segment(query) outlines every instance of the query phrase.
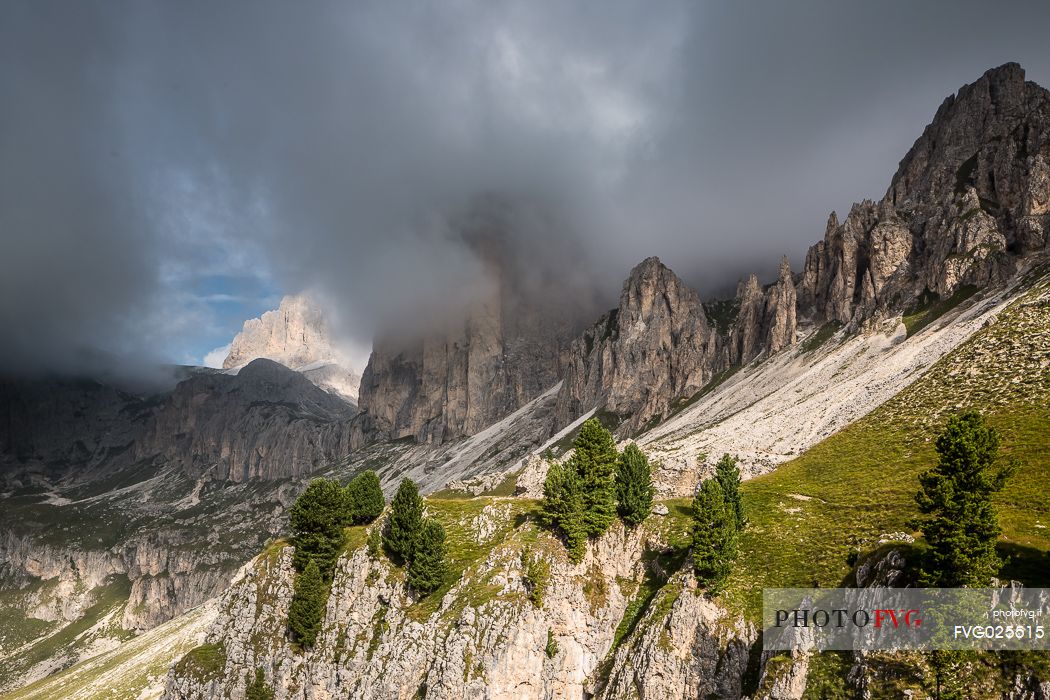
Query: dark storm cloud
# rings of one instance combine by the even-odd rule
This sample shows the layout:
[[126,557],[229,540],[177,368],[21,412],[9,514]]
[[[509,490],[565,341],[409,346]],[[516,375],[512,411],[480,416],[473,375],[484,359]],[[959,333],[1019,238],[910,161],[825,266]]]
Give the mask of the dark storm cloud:
[[362,341],[379,328],[409,324],[466,300],[485,282],[477,244],[458,225],[480,202],[499,202],[496,219],[510,254],[539,286],[554,278],[598,286],[608,303],[632,263],[656,253],[707,294],[727,288],[747,270],[770,275],[781,253],[799,263],[806,247],[822,235],[826,214],[863,197],[881,197],[898,162],[944,97],[991,66],[1018,59],[1036,82],[1050,83],[1050,58],[1045,50],[1046,4],[924,3],[602,3],[460,2],[436,3],[5,2],[0,7],[0,320],[6,362],[58,364],[85,347],[142,357],[171,357],[180,337],[206,313],[184,291],[196,274],[259,275],[290,292],[309,287],[338,305],[346,328]]

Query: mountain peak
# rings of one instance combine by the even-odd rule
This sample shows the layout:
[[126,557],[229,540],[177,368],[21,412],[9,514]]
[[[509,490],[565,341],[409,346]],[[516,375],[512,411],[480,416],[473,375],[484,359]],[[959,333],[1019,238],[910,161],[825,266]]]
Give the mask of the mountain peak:
[[987,71],[979,78],[946,98],[929,124],[901,162],[885,197],[896,206],[909,206],[941,200],[968,184],[975,184],[981,197],[996,202],[996,190],[1013,183],[997,183],[990,175],[995,157],[1000,156],[999,166],[1002,170],[1013,161],[1023,161],[1028,155],[1038,153],[1050,122],[1050,92],[1034,83],[1025,81],[1025,71],[1018,63],[1007,63]]
[[261,317],[245,321],[242,330],[232,341],[229,353],[222,366],[226,369],[242,367],[252,360],[258,358],[266,358],[277,361],[289,368],[296,369],[323,360],[334,362],[339,353],[333,349],[328,321],[323,313],[309,297],[300,294],[283,297],[277,310],[266,311]]

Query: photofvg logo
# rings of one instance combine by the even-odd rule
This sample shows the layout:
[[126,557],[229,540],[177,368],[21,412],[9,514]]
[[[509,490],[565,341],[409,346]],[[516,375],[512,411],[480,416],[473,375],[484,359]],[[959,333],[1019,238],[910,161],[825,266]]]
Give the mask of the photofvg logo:
[[769,650],[1024,649],[1050,650],[1046,627],[1050,623],[1050,589],[1001,588],[987,589],[905,589],[889,588],[841,589],[764,589],[763,594],[763,648]]

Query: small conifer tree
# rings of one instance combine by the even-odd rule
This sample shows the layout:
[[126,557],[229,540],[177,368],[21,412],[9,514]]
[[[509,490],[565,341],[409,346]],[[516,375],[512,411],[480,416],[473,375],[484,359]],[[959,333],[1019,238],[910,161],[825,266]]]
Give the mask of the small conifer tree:
[[923,532],[927,547],[921,567],[920,579],[925,585],[939,587],[986,586],[1002,565],[994,546],[1001,531],[991,499],[1001,489],[1015,468],[1011,463],[995,469],[1000,437],[996,430],[986,425],[982,416],[975,410],[950,418],[935,444],[939,458],[937,466],[919,476],[921,487],[915,498],[923,516],[917,523]]
[[613,435],[594,417],[584,422],[574,442],[574,452],[567,462],[566,468],[578,475],[583,511],[583,526],[588,537],[596,537],[602,534],[616,518],[615,474],[618,455]]
[[307,564],[301,574],[296,577],[292,600],[289,607],[288,624],[296,641],[304,647],[311,647],[314,643],[321,626],[327,598],[327,587],[316,562],[311,559]]
[[349,513],[352,523],[357,525],[371,523],[382,514],[385,505],[385,501],[378,476],[375,471],[366,470],[354,478],[347,486],[347,498],[349,502]]
[[337,482],[326,479],[317,479],[312,481],[296,500],[290,511],[290,523],[295,549],[293,564],[298,571],[303,572],[308,561],[314,560],[326,579],[331,576],[338,553],[343,543],[344,527],[347,523],[346,501],[344,490]]
[[716,466],[715,477],[722,489],[727,505],[734,516],[738,530],[743,528],[745,523],[740,488],[741,481],[739,468],[737,466],[737,460],[729,454],[724,454]]
[[413,559],[416,543],[422,530],[423,510],[423,502],[416,485],[411,479],[403,479],[392,502],[387,531],[384,537],[384,544],[389,552],[402,563],[409,563]]
[[727,505],[723,491],[717,479],[712,478],[703,482],[693,501],[693,560],[698,581],[714,592],[718,591],[724,583],[729,574],[731,561],[735,555],[736,543],[736,518]]
[[628,445],[618,457],[616,476],[616,492],[618,513],[627,524],[636,525],[642,522],[652,512],[654,491],[650,465],[646,456],[634,443]]
[[558,530],[564,538],[571,559],[577,562],[581,561],[585,552],[587,533],[583,518],[583,502],[580,480],[575,471],[556,462],[551,462],[545,482],[541,516],[546,524]]
[[263,669],[260,667],[256,669],[253,680],[249,683],[246,689],[245,700],[274,700],[275,694],[274,690],[267,684]]
[[423,521],[421,530],[416,541],[412,558],[408,568],[408,582],[411,588],[421,593],[426,594],[435,590],[441,586],[444,580],[446,572],[445,551],[445,532],[443,527],[435,520],[428,518]]

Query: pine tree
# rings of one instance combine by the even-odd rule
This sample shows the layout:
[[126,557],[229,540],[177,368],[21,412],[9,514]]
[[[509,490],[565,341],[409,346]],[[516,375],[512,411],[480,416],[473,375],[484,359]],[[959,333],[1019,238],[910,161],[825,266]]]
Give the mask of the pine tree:
[[321,626],[327,598],[327,587],[316,562],[310,559],[303,572],[296,577],[292,600],[289,607],[288,624],[297,642],[306,648],[313,645]]
[[583,507],[583,523],[586,534],[592,538],[601,535],[616,518],[615,473],[618,455],[613,437],[595,417],[584,422],[574,442],[574,452],[566,464],[566,468],[575,472],[579,478]]
[[741,478],[736,459],[728,454],[724,454],[716,466],[715,477],[722,489],[727,505],[734,516],[738,531],[745,525],[740,489]]
[[263,670],[260,666],[255,672],[254,678],[248,685],[246,689],[245,700],[274,700],[275,694],[274,690],[267,684]]
[[416,485],[411,479],[403,479],[392,502],[391,513],[389,517],[388,530],[384,537],[384,544],[389,552],[402,563],[408,563],[413,559],[415,546],[421,532],[423,523],[423,502]]
[[331,576],[344,536],[344,527],[348,522],[345,492],[337,482],[325,479],[317,479],[312,481],[296,500],[290,511],[290,523],[295,549],[293,563],[298,571],[303,572],[308,561],[314,560],[326,578]]
[[348,485],[346,489],[349,503],[349,515],[353,524],[365,524],[373,522],[382,512],[385,506],[385,501],[378,476],[375,471],[366,470],[354,478]]
[[717,479],[711,478],[703,482],[693,501],[693,559],[698,581],[714,592],[721,588],[729,574],[731,562],[735,555],[736,543],[736,517],[727,505],[723,491]]
[[581,561],[585,552],[587,533],[584,523],[583,500],[579,478],[573,469],[551,461],[544,485],[544,496],[542,506],[541,517],[547,525],[559,530],[564,538],[571,559],[577,562]]
[[646,456],[635,444],[631,443],[626,447],[617,460],[616,483],[616,493],[619,515],[626,522],[633,525],[641,523],[652,511],[654,491],[650,465]]
[[937,587],[983,586],[998,573],[1001,563],[994,546],[1000,533],[996,512],[991,501],[992,495],[1002,489],[1014,469],[1012,464],[993,469],[997,456],[1000,438],[996,430],[986,425],[982,416],[975,410],[950,418],[935,444],[939,458],[937,466],[919,476],[921,488],[915,497],[920,511],[925,517],[918,520],[927,544],[920,579],[925,585]]
[[442,526],[436,521],[427,517],[424,521],[416,543],[413,556],[408,568],[408,582],[411,588],[421,593],[426,594],[435,590],[441,586],[446,574],[445,551],[445,532]]

